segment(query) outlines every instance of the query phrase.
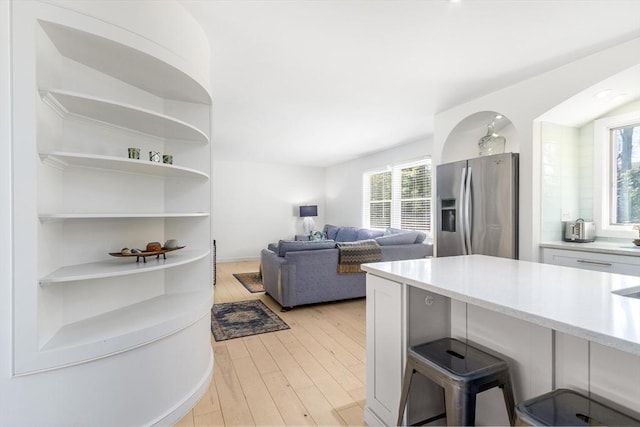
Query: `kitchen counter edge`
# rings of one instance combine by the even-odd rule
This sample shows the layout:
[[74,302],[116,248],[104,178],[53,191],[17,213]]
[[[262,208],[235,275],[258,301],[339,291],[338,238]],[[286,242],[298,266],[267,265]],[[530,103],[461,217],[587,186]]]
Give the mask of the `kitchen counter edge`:
[[618,255],[640,257],[640,246],[635,246],[632,242],[626,243],[606,241],[600,241],[596,240],[595,242],[583,243],[568,242],[564,241],[544,242],[539,245],[542,248],[560,249],[565,250],[599,253]]

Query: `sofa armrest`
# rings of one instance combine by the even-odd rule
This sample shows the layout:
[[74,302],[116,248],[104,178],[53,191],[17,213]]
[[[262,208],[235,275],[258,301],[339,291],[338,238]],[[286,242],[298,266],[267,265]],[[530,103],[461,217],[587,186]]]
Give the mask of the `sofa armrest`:
[[286,260],[282,257],[277,256],[277,254],[270,250],[266,249],[262,249],[261,254],[261,265],[262,281],[265,291],[275,299],[282,304],[283,299],[282,282],[281,272],[283,267],[286,263]]

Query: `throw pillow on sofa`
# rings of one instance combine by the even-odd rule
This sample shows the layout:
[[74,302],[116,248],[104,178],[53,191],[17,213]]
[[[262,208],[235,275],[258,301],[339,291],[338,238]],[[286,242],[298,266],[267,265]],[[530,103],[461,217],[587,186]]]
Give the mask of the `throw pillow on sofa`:
[[352,242],[357,240],[358,232],[360,229],[357,227],[339,227],[338,231],[335,238],[336,242]]
[[327,240],[327,236],[325,232],[321,231],[315,231],[314,233],[313,231],[309,237],[309,240],[314,241],[322,241]]
[[383,236],[384,232],[380,230],[376,230],[363,228],[358,230],[357,237],[357,241],[374,239],[377,237]]
[[426,239],[427,235],[425,232],[417,230],[406,230],[389,227],[385,230],[384,235],[392,235],[400,233],[414,232],[418,234],[414,242],[415,243],[423,243]]
[[405,232],[385,235],[375,238],[379,245],[383,246],[394,245],[411,244],[415,242],[418,235],[418,231],[407,231]]
[[326,224],[323,230],[326,235],[328,240],[336,240],[336,236],[340,227],[328,224]]

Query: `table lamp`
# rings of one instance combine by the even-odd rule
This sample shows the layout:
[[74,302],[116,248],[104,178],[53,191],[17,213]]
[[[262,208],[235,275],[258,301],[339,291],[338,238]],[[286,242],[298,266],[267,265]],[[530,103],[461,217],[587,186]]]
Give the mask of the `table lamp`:
[[311,218],[317,216],[317,205],[308,205],[306,206],[299,206],[299,212],[300,212],[299,216],[303,218],[303,225],[304,231],[306,235],[311,235],[311,232],[315,229],[315,225],[313,218]]

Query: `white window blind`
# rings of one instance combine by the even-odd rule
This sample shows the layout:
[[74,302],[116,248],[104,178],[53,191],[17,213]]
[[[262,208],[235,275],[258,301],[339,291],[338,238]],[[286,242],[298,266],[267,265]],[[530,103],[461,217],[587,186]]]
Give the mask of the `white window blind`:
[[392,171],[383,171],[367,174],[365,174],[364,182],[365,206],[365,215],[367,223],[367,227],[376,228],[387,228],[391,226],[392,190]]
[[365,173],[363,177],[364,211],[364,226],[372,228],[396,228],[420,230],[428,232],[431,230],[431,164],[429,158],[418,161],[400,164],[385,170]]

